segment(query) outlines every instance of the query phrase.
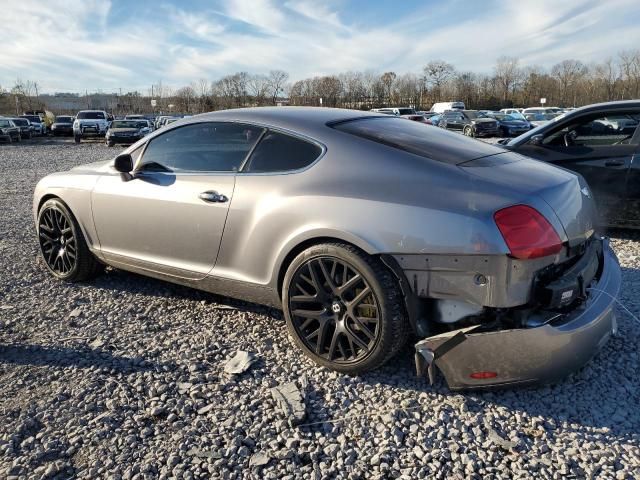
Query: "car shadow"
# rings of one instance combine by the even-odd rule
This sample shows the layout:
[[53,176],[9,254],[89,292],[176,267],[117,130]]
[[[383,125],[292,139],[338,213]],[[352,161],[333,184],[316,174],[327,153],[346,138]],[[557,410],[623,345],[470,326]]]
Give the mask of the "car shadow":
[[124,357],[113,355],[106,350],[94,349],[86,347],[73,348],[65,347],[53,347],[34,344],[14,344],[6,345],[0,344],[0,364],[7,364],[23,366],[43,366],[64,368],[71,367],[83,369],[96,368],[105,368],[115,373],[127,374],[151,370],[167,365],[166,363],[160,364],[149,361],[141,357]]

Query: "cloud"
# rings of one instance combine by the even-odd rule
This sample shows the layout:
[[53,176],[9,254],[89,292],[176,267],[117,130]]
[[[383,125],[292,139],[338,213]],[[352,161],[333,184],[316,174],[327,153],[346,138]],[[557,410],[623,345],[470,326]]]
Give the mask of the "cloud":
[[444,59],[462,70],[490,73],[497,57],[503,55],[520,57],[522,64],[536,64],[548,67],[566,58],[576,58],[586,63],[600,60],[640,44],[638,0],[572,0],[507,1],[416,3],[367,2],[367,9],[339,0],[317,1],[219,0],[200,8],[188,2],[170,3],[160,0],[153,3],[91,0],[5,0],[3,7],[3,27],[0,31],[0,86],[10,87],[17,77],[38,81],[42,91],[125,90],[145,90],[158,81],[178,87],[200,78],[213,79],[239,71],[265,73],[272,69],[285,69],[293,80],[310,76],[354,70],[417,72],[431,59]]

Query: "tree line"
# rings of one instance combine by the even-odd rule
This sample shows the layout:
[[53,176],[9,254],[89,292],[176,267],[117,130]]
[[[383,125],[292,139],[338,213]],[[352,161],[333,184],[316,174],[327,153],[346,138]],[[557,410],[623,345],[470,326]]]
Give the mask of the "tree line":
[[[640,98],[640,49],[623,51],[601,62],[587,64],[575,59],[564,60],[549,68],[533,65],[523,65],[517,57],[499,57],[489,74],[462,70],[443,60],[430,60],[419,72],[399,73],[393,72],[353,71],[332,75],[317,76],[289,82],[289,73],[275,69],[266,74],[254,74],[242,71],[215,80],[201,79],[179,88],[173,88],[161,83],[153,85],[145,94],[137,91],[111,95],[116,97],[115,109],[131,112],[170,111],[192,114],[221,109],[282,104],[367,109],[393,105],[410,106],[427,111],[433,103],[440,101],[463,101],[468,108],[493,109],[516,106],[526,107],[539,104],[541,98],[545,98],[548,106],[571,107],[604,101]],[[0,88],[0,112],[8,112],[21,105],[25,110],[46,107],[46,97],[38,95],[37,82],[19,80],[8,90]],[[156,107],[151,107],[152,98]]]

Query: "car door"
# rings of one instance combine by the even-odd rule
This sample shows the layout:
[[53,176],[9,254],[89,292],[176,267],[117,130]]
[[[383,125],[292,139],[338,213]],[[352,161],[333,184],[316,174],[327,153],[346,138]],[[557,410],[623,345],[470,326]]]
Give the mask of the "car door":
[[638,146],[638,137],[635,133],[639,126],[640,112],[636,111],[615,113],[601,112],[568,119],[545,133],[544,138],[535,140],[515,148],[518,152],[580,173],[588,183],[597,203],[602,223],[609,225],[625,225],[630,214],[627,203],[629,171]]
[[190,279],[202,279],[214,267],[230,203],[233,197],[236,173],[262,132],[260,128],[241,124],[218,122],[199,122],[171,129],[153,138],[136,152],[136,165],[132,175],[107,174],[99,178],[92,193],[93,216],[102,255],[107,262]]

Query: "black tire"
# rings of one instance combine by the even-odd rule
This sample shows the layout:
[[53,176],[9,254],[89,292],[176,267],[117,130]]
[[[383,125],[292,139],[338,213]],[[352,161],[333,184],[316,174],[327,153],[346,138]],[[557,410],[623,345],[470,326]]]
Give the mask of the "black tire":
[[38,214],[37,232],[40,248],[40,255],[47,268],[54,277],[69,282],[77,282],[87,280],[94,277],[102,271],[104,267],[95,257],[88,248],[81,229],[73,215],[65,204],[59,198],[53,198],[46,201],[41,207]]
[[104,142],[106,143],[107,147],[113,147],[114,145],[114,143],[109,141]]
[[21,134],[18,134],[17,139],[16,138],[17,142],[21,142],[22,141],[22,137]]
[[504,138],[509,136],[508,132],[507,131],[504,127],[501,127],[499,131],[500,137]]
[[81,141],[81,136],[79,135],[74,135],[74,140],[76,144],[79,144]]
[[[410,328],[399,286],[394,276],[379,260],[350,245],[336,242],[312,246],[298,255],[290,264],[284,278],[282,290],[283,305],[288,331],[295,344],[308,356],[320,365],[343,373],[355,375],[378,368],[387,362],[403,348],[409,336]],[[323,287],[316,289],[307,280],[311,275]],[[342,286],[347,287],[341,294],[335,294]],[[309,338],[317,338],[315,345]],[[312,296],[310,290],[315,292]]]

